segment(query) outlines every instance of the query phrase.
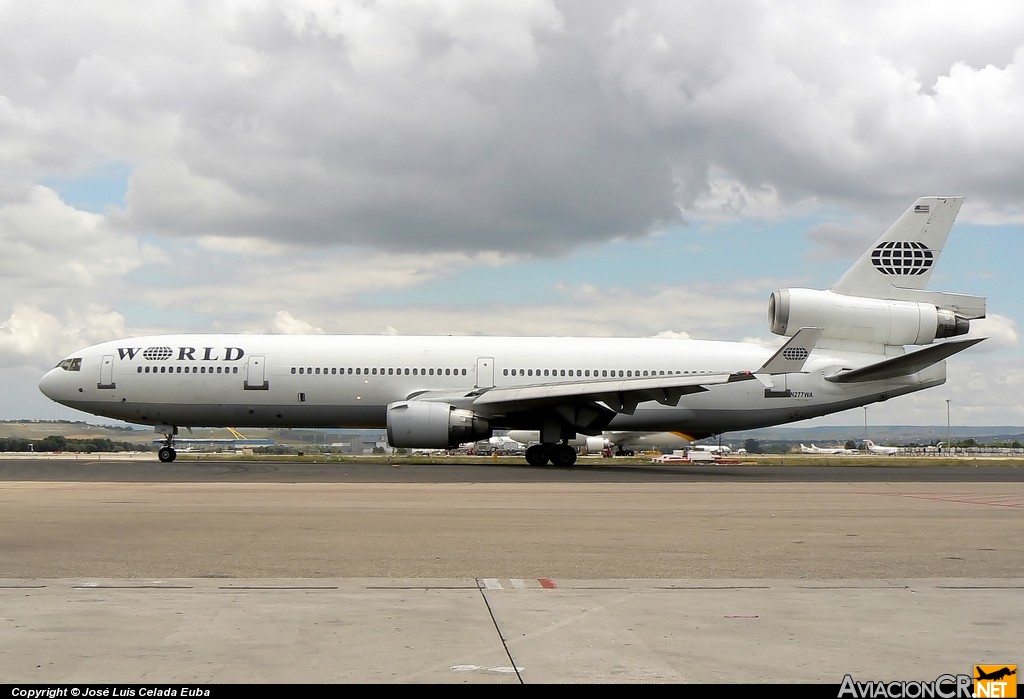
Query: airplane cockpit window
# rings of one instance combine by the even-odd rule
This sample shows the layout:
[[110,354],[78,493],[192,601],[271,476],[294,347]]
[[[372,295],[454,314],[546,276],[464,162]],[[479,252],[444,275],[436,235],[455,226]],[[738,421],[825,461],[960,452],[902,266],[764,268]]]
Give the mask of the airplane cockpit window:
[[70,358],[62,360],[57,364],[57,367],[66,371],[81,371],[81,358],[75,358]]

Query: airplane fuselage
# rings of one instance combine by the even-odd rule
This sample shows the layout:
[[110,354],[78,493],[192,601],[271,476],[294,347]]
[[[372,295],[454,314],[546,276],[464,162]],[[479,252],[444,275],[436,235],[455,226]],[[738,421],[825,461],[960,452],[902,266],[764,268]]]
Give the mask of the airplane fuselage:
[[[40,388],[54,400],[81,411],[134,423],[156,425],[255,427],[384,427],[388,405],[426,394],[450,393],[468,404],[480,389],[679,375],[708,375],[755,370],[775,349],[749,343],[662,339],[527,337],[211,335],[184,334],[133,338],[95,345],[73,355],[44,377]],[[825,369],[878,360],[876,355],[813,357],[806,373],[775,376],[771,388],[755,380],[719,385],[683,397],[676,406],[643,401],[632,414],[616,414],[607,429],[680,431],[700,435],[793,421],[857,406],[942,383],[945,377],[943,364],[898,380],[869,382],[853,391],[824,380]],[[493,428],[537,428],[530,410],[488,415]]]

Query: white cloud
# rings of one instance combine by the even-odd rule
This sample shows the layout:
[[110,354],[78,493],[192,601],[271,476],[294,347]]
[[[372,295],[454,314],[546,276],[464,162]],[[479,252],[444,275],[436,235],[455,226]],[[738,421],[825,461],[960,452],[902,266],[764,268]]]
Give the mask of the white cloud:
[[323,330],[306,321],[297,319],[286,311],[278,311],[275,315],[273,321],[273,332],[283,334],[322,334]]
[[0,203],[0,246],[5,250],[0,260],[0,273],[4,278],[21,280],[19,284],[0,287],[0,301],[13,302],[15,294],[35,294],[52,302],[72,289],[79,291],[93,289],[136,269],[146,261],[155,259],[155,249],[129,236],[111,230],[102,216],[77,210],[63,203],[54,191],[37,185]]
[[31,305],[16,304],[7,320],[0,321],[0,367],[24,366],[37,367],[49,367],[59,358],[81,347],[126,335],[124,319],[115,312],[93,310],[71,318],[69,313],[58,317]]
[[[560,4],[536,2],[359,3],[140,3],[113,15],[101,5],[43,2],[3,9],[3,19],[15,41],[0,51],[8,85],[3,108],[13,149],[5,160],[24,176],[114,159],[134,165],[121,226],[174,238],[197,236],[255,237],[311,245],[353,244],[424,250],[513,250],[537,254],[615,239],[641,236],[690,214],[768,216],[802,201],[863,202],[879,211],[928,190],[978,193],[985,204],[1018,207],[1017,164],[1024,153],[1021,31],[1024,11],[1011,3],[985,4],[992,12],[922,13],[910,3],[735,4]],[[45,25],[49,41],[33,43],[26,38]]]
[[988,352],[1003,350],[1015,350],[1019,345],[1019,338],[1015,321],[1011,318],[996,314],[988,314],[986,318],[971,321],[971,327],[968,337],[986,337],[984,341],[977,346],[977,351]]
[[7,320],[0,322],[0,355],[4,366],[15,366],[41,353],[49,353],[61,334],[59,321],[55,317],[32,308],[18,305]]

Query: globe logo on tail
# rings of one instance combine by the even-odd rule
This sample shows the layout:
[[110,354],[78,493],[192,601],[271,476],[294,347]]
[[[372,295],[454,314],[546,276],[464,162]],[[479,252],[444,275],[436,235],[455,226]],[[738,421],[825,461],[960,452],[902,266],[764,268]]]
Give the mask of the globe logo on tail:
[[877,246],[872,252],[871,261],[874,267],[884,274],[900,276],[907,275],[921,275],[928,271],[934,263],[934,253],[922,243],[914,241],[886,241]]

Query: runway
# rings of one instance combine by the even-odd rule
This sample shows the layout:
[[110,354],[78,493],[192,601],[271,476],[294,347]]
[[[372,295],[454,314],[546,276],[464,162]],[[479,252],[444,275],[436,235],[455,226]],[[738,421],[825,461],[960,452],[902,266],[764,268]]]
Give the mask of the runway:
[[0,459],[0,682],[371,683],[549,683],[838,682],[849,672],[858,680],[930,680],[944,673],[969,673],[975,664],[1017,663],[1024,659],[1024,468],[998,465],[922,468],[884,466],[829,467],[601,465],[560,470],[486,461],[479,465],[177,461],[170,465],[147,461]]

